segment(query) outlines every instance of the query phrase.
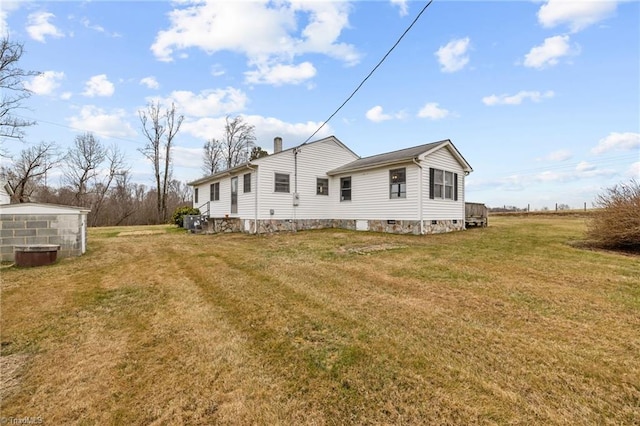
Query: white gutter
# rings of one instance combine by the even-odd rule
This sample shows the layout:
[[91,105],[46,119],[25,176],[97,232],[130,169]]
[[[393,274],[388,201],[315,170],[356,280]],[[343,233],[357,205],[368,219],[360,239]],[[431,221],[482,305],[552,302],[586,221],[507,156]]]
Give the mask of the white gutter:
[[420,235],[424,235],[423,218],[423,168],[420,163],[420,161],[416,158],[412,158],[413,162],[420,168],[419,189],[418,193],[419,199],[419,223]]

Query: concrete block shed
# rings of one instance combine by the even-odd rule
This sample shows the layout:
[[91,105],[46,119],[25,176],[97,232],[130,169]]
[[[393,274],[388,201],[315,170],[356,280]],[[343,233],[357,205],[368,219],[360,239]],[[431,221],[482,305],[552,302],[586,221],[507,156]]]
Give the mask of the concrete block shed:
[[61,245],[58,254],[58,258],[80,256],[86,252],[87,244],[87,215],[90,210],[78,207],[36,203],[0,204],[0,253],[2,261],[14,261],[14,245],[29,245],[50,244]]

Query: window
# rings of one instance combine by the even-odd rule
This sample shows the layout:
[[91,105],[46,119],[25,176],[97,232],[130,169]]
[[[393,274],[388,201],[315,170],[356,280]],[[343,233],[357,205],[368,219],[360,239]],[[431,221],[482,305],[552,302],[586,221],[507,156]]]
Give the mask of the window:
[[445,187],[444,185],[445,194],[444,198],[447,199],[453,199],[453,173],[451,172],[446,172],[444,173],[445,177]]
[[235,177],[231,178],[231,213],[233,214],[238,212],[238,177]]
[[340,179],[340,201],[347,201],[351,200],[351,177],[345,177]]
[[390,199],[401,198],[406,198],[406,171],[405,167],[400,169],[394,169],[390,170]]
[[329,180],[325,178],[317,178],[317,195],[328,195],[328,188]]
[[290,193],[289,174],[285,174],[275,173],[275,186],[274,191],[277,192]]
[[219,193],[220,195],[219,186],[220,186],[219,182],[210,185],[210,200],[213,201],[218,201],[219,199]]
[[244,193],[248,193],[251,192],[251,173],[246,173],[248,174],[244,174],[243,179],[243,191]]
[[458,200],[458,177],[457,173],[430,168],[430,198],[433,199]]
[[434,197],[437,198],[443,198],[443,187],[444,183],[443,176],[444,172],[441,170],[435,170],[434,181]]
[[198,204],[198,188],[195,188],[194,191],[194,203]]

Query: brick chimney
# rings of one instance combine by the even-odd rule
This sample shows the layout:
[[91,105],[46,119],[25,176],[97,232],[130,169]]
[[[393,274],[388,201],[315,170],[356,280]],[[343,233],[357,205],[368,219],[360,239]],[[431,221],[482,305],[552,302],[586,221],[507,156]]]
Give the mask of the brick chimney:
[[280,137],[275,137],[274,140],[274,154],[282,151],[282,138]]

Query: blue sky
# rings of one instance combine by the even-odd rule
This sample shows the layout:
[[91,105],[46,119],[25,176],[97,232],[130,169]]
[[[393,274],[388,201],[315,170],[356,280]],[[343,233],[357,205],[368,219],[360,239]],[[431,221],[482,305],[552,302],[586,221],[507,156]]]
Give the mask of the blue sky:
[[[27,130],[26,144],[3,142],[12,154],[39,141],[55,141],[65,150],[78,134],[91,130],[107,145],[116,144],[124,150],[136,181],[152,186],[150,167],[137,150],[145,145],[137,113],[151,100],[174,101],[186,119],[176,140],[174,177],[187,182],[202,176],[202,146],[206,139],[221,137],[225,115],[241,115],[256,128],[257,144],[271,151],[275,135],[283,137],[285,149],[303,143],[344,100],[377,63],[426,4],[420,1],[357,1],[351,2],[259,1],[214,2],[183,0],[172,2],[128,1],[6,2],[0,6],[0,30],[26,46],[20,66],[44,73],[24,83],[33,93],[18,114],[39,123]],[[346,105],[315,138],[333,134],[362,157],[449,138],[475,170],[467,179],[467,199],[494,206],[511,205],[536,209],[561,203],[576,207],[591,203],[602,189],[640,176],[640,3],[633,1],[434,1],[390,56]]]

